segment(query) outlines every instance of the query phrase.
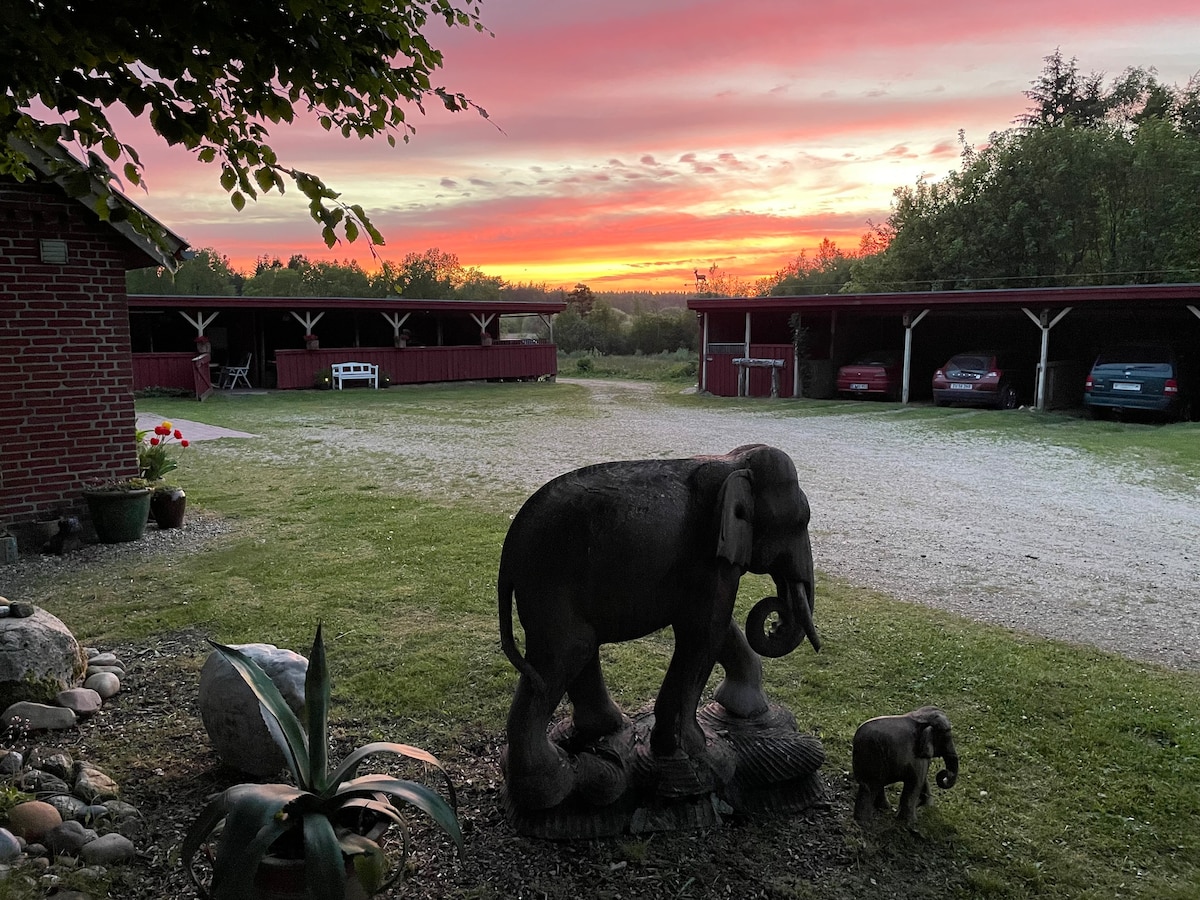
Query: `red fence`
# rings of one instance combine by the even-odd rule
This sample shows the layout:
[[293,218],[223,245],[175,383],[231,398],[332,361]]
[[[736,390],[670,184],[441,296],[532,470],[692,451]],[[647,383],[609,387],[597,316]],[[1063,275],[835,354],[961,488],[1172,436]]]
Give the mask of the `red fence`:
[[[738,393],[738,368],[732,361],[745,355],[743,346],[738,346],[737,352],[723,353],[708,353],[704,359],[707,367],[706,380],[707,391],[716,396],[736,397]],[[754,358],[783,359],[786,363],[780,371],[780,397],[792,397],[794,382],[794,350],[791,344],[759,344],[751,343],[749,357]],[[769,397],[771,388],[771,368],[749,368],[748,397]]]
[[275,356],[278,389],[312,388],[318,375],[336,363],[351,362],[373,363],[396,384],[409,384],[467,380],[531,379],[557,375],[557,347],[551,344],[495,344],[488,346],[469,346],[386,348],[334,348],[314,350],[277,350]]
[[197,397],[202,398],[211,392],[210,358],[209,354],[177,353],[133,353],[134,391],[158,387],[194,391]]

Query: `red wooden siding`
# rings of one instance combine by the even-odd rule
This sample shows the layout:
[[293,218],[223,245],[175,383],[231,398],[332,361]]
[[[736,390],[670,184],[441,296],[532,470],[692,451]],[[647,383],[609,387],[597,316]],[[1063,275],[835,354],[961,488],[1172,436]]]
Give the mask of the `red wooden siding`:
[[[741,347],[734,353],[706,354],[708,392],[716,396],[737,397],[738,367],[734,365],[733,360],[745,356]],[[785,359],[785,366],[780,372],[779,397],[792,397],[794,381],[794,351],[791,344],[765,344],[751,343],[749,357],[754,358]],[[752,397],[770,397],[771,370],[767,368],[751,368],[748,394]]]
[[278,389],[312,388],[317,373],[340,362],[363,362],[376,364],[391,378],[393,385],[468,380],[527,379],[557,375],[557,347],[551,344],[497,344],[488,346],[412,347],[403,349],[385,348],[323,348],[319,350],[277,350],[275,356]]

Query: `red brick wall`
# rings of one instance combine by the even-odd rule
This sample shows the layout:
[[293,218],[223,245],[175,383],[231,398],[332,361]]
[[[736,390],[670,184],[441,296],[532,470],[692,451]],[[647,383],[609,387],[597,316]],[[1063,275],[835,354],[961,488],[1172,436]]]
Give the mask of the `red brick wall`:
[[[130,244],[76,201],[50,186],[0,183],[0,526],[82,512],[81,486],[91,479],[136,476],[131,356],[124,276],[130,260]],[[40,239],[66,240],[69,255],[65,266],[40,262]]]

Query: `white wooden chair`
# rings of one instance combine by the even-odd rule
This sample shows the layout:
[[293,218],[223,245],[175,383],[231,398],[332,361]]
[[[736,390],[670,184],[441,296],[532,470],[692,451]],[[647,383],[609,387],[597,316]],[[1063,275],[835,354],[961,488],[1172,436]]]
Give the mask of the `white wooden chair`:
[[248,379],[248,373],[252,359],[252,354],[247,354],[243,364],[239,366],[223,366],[220,371],[219,378],[219,388],[224,389],[235,389],[238,385],[239,381],[243,382],[246,388],[252,387]]

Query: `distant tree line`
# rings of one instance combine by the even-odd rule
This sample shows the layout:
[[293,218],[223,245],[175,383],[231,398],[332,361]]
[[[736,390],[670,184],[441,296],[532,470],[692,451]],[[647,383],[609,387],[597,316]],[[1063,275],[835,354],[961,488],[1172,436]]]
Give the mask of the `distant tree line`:
[[827,239],[812,256],[802,252],[776,274],[751,284],[711,268],[701,284],[701,296],[752,296],[1183,282],[1200,280],[1200,110],[1200,76],[1193,76],[1183,88],[1163,85],[1152,70],[1130,67],[1106,86],[1103,74],[1085,74],[1056,50],[1025,94],[1031,105],[1010,129],[991,134],[985,147],[976,148],[960,133],[960,168],[935,181],[926,177],[896,190],[888,220],[871,226],[855,251],[843,251]]

